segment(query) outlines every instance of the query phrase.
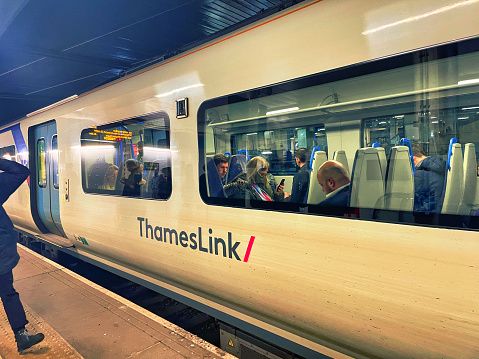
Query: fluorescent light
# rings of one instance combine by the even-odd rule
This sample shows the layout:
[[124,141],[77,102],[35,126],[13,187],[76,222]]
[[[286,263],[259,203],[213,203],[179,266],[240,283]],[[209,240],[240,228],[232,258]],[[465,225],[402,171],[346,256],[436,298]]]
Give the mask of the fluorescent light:
[[248,136],[257,135],[257,132],[253,132],[255,133],[247,133],[246,135]]
[[438,117],[434,116],[431,116],[430,119],[436,119]]
[[261,154],[265,155],[269,155],[272,154],[272,151],[262,151]]
[[460,110],[468,110],[479,109],[479,106],[475,106],[473,107],[465,107]]
[[461,1],[450,5],[444,6],[428,12],[415,16],[410,17],[391,23],[387,24],[374,28],[362,32],[363,35],[367,35],[378,32],[383,30],[415,21],[421,20],[428,17],[446,12],[454,9],[460,7],[471,5],[478,2],[479,0],[464,0],[466,1]]
[[404,115],[398,115],[393,117],[396,119],[403,119],[404,117]]
[[166,97],[179,93],[179,92],[195,88],[202,87],[205,85],[200,83],[199,84],[195,84],[179,88],[160,94],[154,96],[158,98]]
[[385,124],[388,122],[384,121],[380,121],[379,124]]
[[466,85],[479,83],[479,78],[474,78],[476,79],[471,79],[459,81],[458,84],[459,85]]
[[83,151],[87,150],[88,151],[100,151],[109,150],[113,150],[115,149],[113,145],[94,145],[90,146],[90,145],[88,146],[81,146],[81,150]]
[[29,117],[33,116],[37,114],[41,113],[58,106],[71,101],[77,98],[79,96],[77,95],[76,94],[71,96],[56,102],[52,104],[37,110],[27,114],[26,116]]
[[299,110],[299,107],[290,107],[292,108],[287,108],[278,110],[270,111],[266,112],[266,116],[276,115],[281,114],[287,113]]
[[458,117],[458,120],[465,120],[470,118],[466,116],[467,117]]
[[438,124],[439,121],[431,121],[432,124]]

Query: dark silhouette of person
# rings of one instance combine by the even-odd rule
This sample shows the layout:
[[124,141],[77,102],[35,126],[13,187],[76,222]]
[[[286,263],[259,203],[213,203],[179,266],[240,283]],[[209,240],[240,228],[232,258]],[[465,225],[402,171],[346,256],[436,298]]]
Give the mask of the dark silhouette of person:
[[294,175],[293,179],[291,195],[289,198],[290,202],[302,204],[306,204],[307,200],[309,186],[310,174],[307,163],[308,157],[308,153],[307,149],[303,148],[299,148],[295,154],[295,160],[296,164],[299,168],[298,172]]
[[0,296],[10,325],[14,333],[18,351],[21,353],[25,350],[42,341],[44,337],[43,333],[29,334],[25,327],[28,322],[19,295],[13,287],[13,268],[18,264],[19,258],[17,250],[17,242],[18,234],[14,231],[14,227],[12,222],[5,211],[3,205],[9,197],[29,176],[29,169],[18,163],[4,159],[0,159],[0,170],[3,171],[0,175]]

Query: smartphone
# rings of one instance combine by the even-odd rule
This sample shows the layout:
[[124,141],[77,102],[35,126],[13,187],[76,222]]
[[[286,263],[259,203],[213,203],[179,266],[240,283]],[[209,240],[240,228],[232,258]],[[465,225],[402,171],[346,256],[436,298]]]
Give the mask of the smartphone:
[[277,186],[276,190],[278,191],[280,186],[283,186],[285,182],[285,178],[284,178],[279,182],[281,183]]

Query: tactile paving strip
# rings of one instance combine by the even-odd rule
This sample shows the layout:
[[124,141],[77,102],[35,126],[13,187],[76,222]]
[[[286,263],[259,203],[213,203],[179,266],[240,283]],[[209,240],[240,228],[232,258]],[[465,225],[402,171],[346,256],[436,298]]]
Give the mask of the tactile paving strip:
[[33,332],[41,332],[45,334],[45,340],[24,352],[24,354],[20,356],[17,351],[15,340],[2,305],[0,303],[0,359],[28,358],[43,359],[52,358],[50,359],[66,358],[64,359],[84,358],[72,347],[51,327],[37,314],[28,307],[24,305],[29,323],[27,328]]

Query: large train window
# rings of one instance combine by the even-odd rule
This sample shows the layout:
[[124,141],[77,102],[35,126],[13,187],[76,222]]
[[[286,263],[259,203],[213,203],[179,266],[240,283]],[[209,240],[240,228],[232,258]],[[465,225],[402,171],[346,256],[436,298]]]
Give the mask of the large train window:
[[209,204],[286,211],[392,222],[474,229],[479,227],[479,198],[477,157],[479,153],[479,39],[473,39],[352,66],[207,101],[201,105],[198,113],[200,192],[204,201]]
[[163,199],[168,199],[171,193],[171,163],[170,152],[169,119],[165,113],[143,116],[93,128],[83,130],[81,135],[82,163],[82,179],[84,192],[142,198]]

